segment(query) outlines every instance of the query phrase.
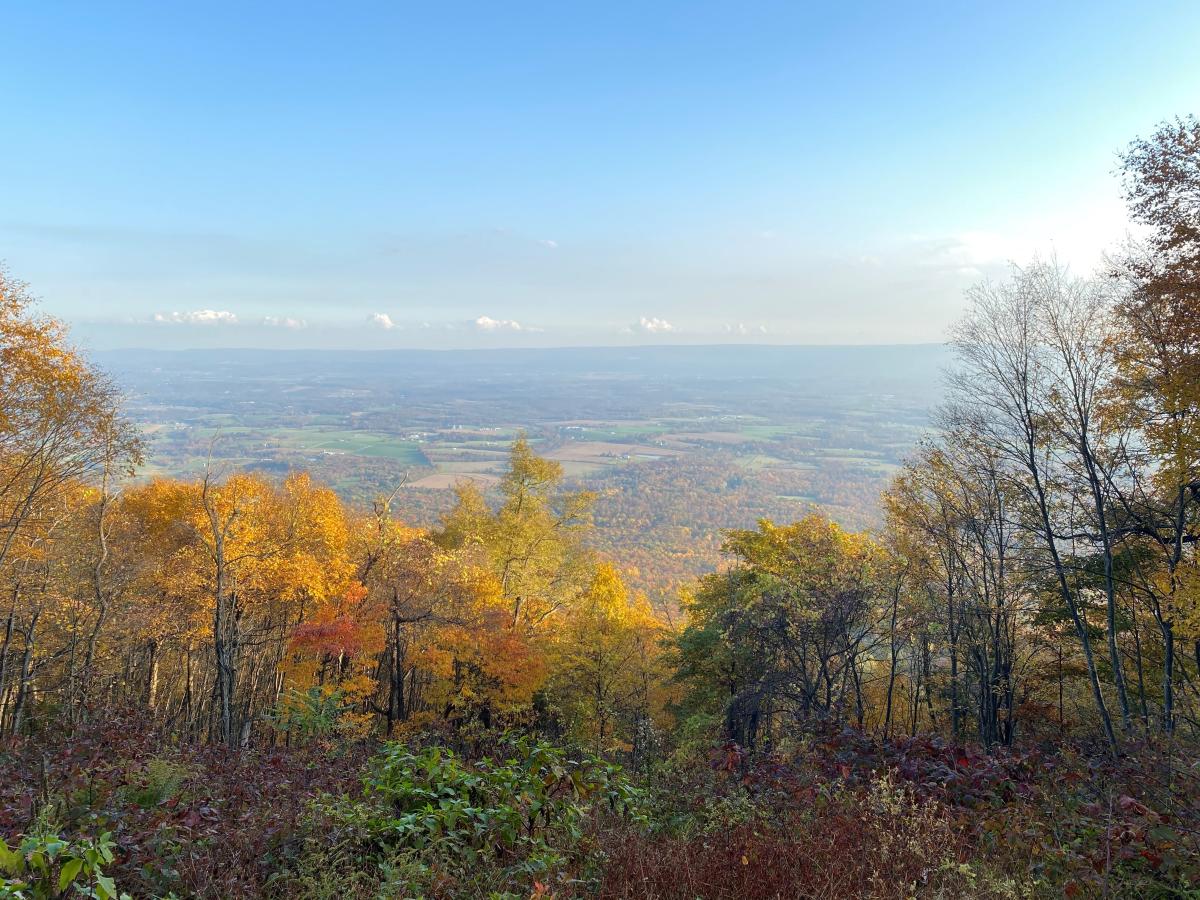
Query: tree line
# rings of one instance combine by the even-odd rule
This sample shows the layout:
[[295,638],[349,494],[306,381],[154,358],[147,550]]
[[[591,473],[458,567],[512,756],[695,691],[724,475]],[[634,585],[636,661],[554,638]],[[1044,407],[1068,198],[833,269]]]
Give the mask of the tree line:
[[1200,680],[1200,121],[1171,121],[1124,153],[1120,167],[1132,218],[1142,229],[1095,277],[1077,278],[1053,261],[1037,262],[969,292],[967,314],[951,336],[958,359],[932,430],[883,495],[884,522],[872,532],[851,532],[820,516],[727,533],[727,564],[684,590],[684,622],[671,626],[623,582],[620,564],[589,549],[593,495],[565,489],[562,468],[517,439],[503,481],[491,495],[464,484],[438,527],[416,530],[393,515],[394,494],[356,510],[300,472],[279,481],[254,473],[137,481],[144,448],[113,384],[70,345],[61,322],[37,314],[25,285],[0,276],[0,736],[71,725],[131,706],[181,738],[232,746],[310,740],[325,733],[402,735],[408,728],[525,726],[640,761],[657,752],[667,731],[769,750],[814,722],[853,725],[888,737],[928,730],[995,748],[1030,739],[1093,734],[1114,751],[1132,736],[1196,733]]

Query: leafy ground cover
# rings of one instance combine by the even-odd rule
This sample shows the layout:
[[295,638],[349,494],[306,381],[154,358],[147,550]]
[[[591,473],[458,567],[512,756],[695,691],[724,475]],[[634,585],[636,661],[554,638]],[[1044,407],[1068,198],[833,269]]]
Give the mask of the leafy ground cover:
[[353,745],[237,752],[215,746],[175,745],[142,719],[118,716],[102,724],[80,728],[64,738],[10,741],[0,754],[0,836],[12,839],[31,833],[51,831],[70,837],[110,835],[115,847],[115,861],[104,869],[122,889],[137,897],[180,896],[213,897],[261,896],[273,872],[286,864],[292,841],[304,826],[311,800],[323,793],[351,791],[367,756],[365,748]]
[[1117,762],[1078,746],[1018,749],[990,754],[925,735],[882,741],[851,728],[808,736],[789,756],[752,760],[731,744],[716,753],[711,771],[675,769],[658,822],[675,823],[646,839],[623,835],[610,849],[605,896],[708,897],[1041,897],[1080,896],[1195,897],[1200,879],[1200,793],[1194,756],[1147,745],[1129,747]]
[[589,754],[522,734],[480,733],[469,740],[441,729],[382,744],[316,741],[306,746],[252,751],[176,745],[135,718],[118,717],[65,736],[11,740],[0,752],[0,857],[11,896],[225,897],[605,897],[609,898],[944,897],[1193,897],[1200,882],[1200,783],[1179,748],[1129,747],[1117,762],[1082,747],[1016,749],[991,755],[926,735],[882,741],[852,729],[818,731],[798,740],[790,752],[752,759],[735,745],[697,751],[684,750],[636,775]]

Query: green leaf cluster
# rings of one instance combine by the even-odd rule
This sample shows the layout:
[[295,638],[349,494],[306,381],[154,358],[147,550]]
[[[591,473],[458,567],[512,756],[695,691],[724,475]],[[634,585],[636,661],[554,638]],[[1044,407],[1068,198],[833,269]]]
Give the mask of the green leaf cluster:
[[9,900],[46,900],[70,895],[105,900],[126,900],[129,894],[119,893],[113,879],[103,873],[102,866],[112,863],[114,842],[106,832],[98,838],[69,842],[54,834],[31,834],[24,837],[16,847],[11,848],[0,838],[0,897]]

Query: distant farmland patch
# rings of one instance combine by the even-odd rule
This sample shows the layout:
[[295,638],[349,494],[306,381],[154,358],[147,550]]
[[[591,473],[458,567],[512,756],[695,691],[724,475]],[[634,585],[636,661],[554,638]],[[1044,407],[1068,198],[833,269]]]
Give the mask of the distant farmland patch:
[[431,475],[425,476],[412,482],[407,486],[414,488],[433,489],[437,490],[453,488],[461,482],[472,482],[485,489],[492,487],[500,481],[499,476],[485,473],[451,472],[440,472]]
[[631,458],[648,449],[657,455],[679,455],[684,451],[640,445],[595,441],[572,441],[554,449],[546,451],[545,456],[563,462],[588,462],[609,465]]

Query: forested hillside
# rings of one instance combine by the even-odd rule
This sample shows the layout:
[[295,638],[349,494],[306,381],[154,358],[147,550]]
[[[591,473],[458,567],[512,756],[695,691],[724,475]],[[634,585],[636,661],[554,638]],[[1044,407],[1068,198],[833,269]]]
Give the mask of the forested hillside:
[[682,490],[703,513],[684,525],[677,510],[646,500],[670,465],[608,472],[610,492],[585,490],[523,434],[509,435],[494,480],[460,482],[433,525],[415,525],[396,512],[402,488],[353,504],[302,471],[226,471],[212,457],[195,477],[138,477],[146,444],[109,377],[71,346],[64,324],[38,313],[29,288],[6,274],[0,280],[0,874],[0,897],[194,897],[1193,897],[1200,886],[1200,121],[1168,122],[1122,156],[1123,187],[1141,233],[1092,278],[1042,259],[973,289],[951,339],[956,359],[933,427],[882,492],[880,528],[855,528],[820,510],[785,521],[725,522],[720,569],[690,581],[672,603],[654,605],[638,586],[666,587],[712,546],[675,533],[666,549],[637,535],[676,527],[709,534],[730,496],[758,511],[767,501],[721,470],[719,437],[688,449],[702,458]]

